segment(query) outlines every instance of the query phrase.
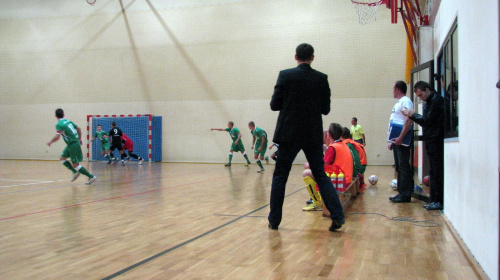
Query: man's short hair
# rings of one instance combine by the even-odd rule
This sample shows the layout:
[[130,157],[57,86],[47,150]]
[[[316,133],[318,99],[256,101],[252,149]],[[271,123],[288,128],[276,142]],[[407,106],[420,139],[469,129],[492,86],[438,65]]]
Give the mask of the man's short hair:
[[64,113],[63,109],[59,108],[57,110],[56,108],[55,115],[57,118],[62,118],[64,117]]
[[229,121],[228,124],[231,124],[229,125],[234,126],[234,122],[233,121]]
[[351,137],[350,130],[346,127],[345,126],[342,130],[342,138],[346,139],[350,139]]
[[251,121],[247,124],[250,126],[255,127],[255,123],[252,121]]
[[406,82],[402,81],[397,81],[395,84],[395,88],[399,89],[401,93],[405,94],[406,95],[407,90],[407,86]]
[[112,126],[116,126],[116,122],[114,120],[111,124]]
[[102,127],[102,125],[100,124],[98,124],[97,127]]
[[342,126],[340,124],[336,123],[331,123],[329,127],[329,133],[333,140],[337,140],[341,137],[343,130]]
[[414,90],[416,93],[417,89],[423,90],[421,91],[426,91],[427,89],[432,90],[430,84],[424,81],[417,81],[414,86]]
[[303,44],[298,45],[296,49],[296,51],[297,59],[301,61],[306,61],[311,60],[314,54],[314,48],[310,45],[306,43],[301,43]]
[[356,117],[354,117],[351,119],[357,122],[358,121]]

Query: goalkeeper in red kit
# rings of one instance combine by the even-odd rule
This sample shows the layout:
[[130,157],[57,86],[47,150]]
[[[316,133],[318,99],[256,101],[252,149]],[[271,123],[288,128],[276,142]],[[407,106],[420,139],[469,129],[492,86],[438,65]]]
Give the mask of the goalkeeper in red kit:
[[121,139],[123,146],[122,146],[125,152],[126,150],[128,153],[127,161],[130,161],[130,157],[137,159],[139,161],[138,164],[142,164],[144,160],[144,159],[133,153],[133,142],[124,132],[121,138]]

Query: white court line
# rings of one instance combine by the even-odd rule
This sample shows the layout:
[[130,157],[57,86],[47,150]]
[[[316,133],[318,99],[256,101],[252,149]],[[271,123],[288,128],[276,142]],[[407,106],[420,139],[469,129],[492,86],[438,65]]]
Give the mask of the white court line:
[[[8,188],[20,186],[32,185],[41,184],[53,183],[55,181],[38,181],[38,182],[22,184],[11,185],[5,186],[0,186],[0,188]],[[21,181],[20,179],[19,181]]]
[[11,179],[0,179],[0,181],[20,181],[24,182],[22,181],[27,182],[44,182],[46,181],[38,180],[27,180]]

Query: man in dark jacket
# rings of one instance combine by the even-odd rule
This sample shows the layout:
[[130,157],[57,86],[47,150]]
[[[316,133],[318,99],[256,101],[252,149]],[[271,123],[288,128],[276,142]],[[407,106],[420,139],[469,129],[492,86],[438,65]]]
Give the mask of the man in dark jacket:
[[404,109],[403,113],[416,123],[423,127],[423,138],[425,142],[426,148],[430,163],[430,191],[431,203],[423,206],[428,210],[443,210],[443,196],[444,158],[444,98],[432,90],[430,86],[427,82],[419,81],[414,86],[415,95],[425,102],[423,110],[423,115],[417,114],[411,109]]
[[279,155],[273,175],[270,204],[269,223],[269,228],[277,230],[282,218],[282,210],[286,184],[293,161],[300,150],[304,151],[314,177],[317,182],[324,203],[331,214],[332,223],[329,230],[333,231],[340,228],[345,221],[342,206],[330,179],[325,175],[323,157],[323,132],[322,115],[327,115],[330,111],[330,90],[328,80],[326,75],[311,68],[311,64],[314,58],[314,48],[308,44],[301,44],[296,49],[295,59],[299,65],[295,68],[282,70],[279,74],[270,105],[273,111],[280,111],[276,126],[273,142],[279,144]]

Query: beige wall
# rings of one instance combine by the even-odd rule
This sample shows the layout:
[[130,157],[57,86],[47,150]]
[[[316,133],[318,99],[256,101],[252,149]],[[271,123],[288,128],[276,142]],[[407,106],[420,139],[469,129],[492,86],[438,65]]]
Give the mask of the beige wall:
[[[324,118],[325,124],[335,121],[348,127],[351,117],[356,116],[366,132],[369,164],[392,164],[392,154],[387,150],[386,137],[387,123],[394,101],[391,95],[393,82],[404,77],[406,40],[403,26],[390,24],[389,10],[380,8],[377,22],[364,26],[359,25],[355,10],[350,1],[243,1],[227,4],[222,1],[211,1],[213,5],[167,8],[158,11],[153,5],[141,10],[133,10],[134,1],[123,1],[128,13],[120,14],[120,1],[97,1],[92,13],[85,2],[72,5],[82,5],[82,15],[61,12],[59,17],[14,18],[0,20],[0,138],[1,144],[0,159],[57,159],[64,145],[61,141],[49,149],[45,144],[55,133],[54,110],[59,107],[65,109],[68,118],[85,128],[87,114],[133,114],[150,113],[163,116],[163,161],[226,162],[230,143],[227,133],[209,131],[210,127],[225,127],[228,120],[233,120],[243,133],[244,142],[249,150],[251,138],[246,124],[252,120],[272,136],[277,115],[268,108],[278,70],[295,66],[294,49],[299,43],[308,42],[316,48],[316,58],[312,67],[329,75],[332,92],[332,112]],[[235,162],[242,162],[242,156],[235,156]],[[302,154],[296,162],[304,162]]]

